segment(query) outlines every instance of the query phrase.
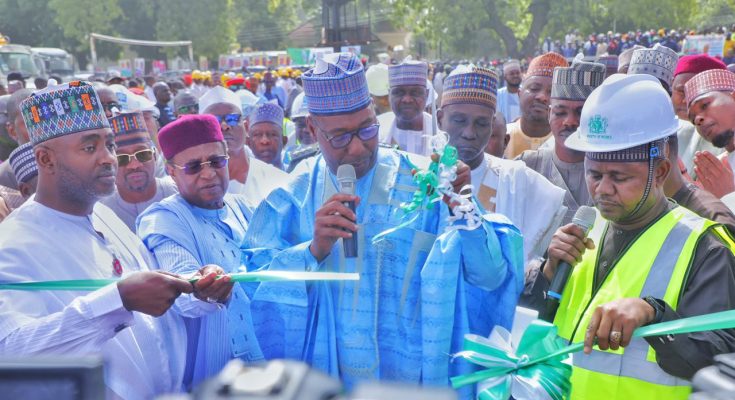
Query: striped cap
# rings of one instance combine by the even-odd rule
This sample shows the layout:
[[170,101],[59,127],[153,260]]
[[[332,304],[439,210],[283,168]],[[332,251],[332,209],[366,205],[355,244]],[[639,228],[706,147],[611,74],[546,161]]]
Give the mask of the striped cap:
[[671,88],[674,74],[678,61],[678,55],[671,49],[657,43],[653,48],[647,48],[634,50],[628,70],[627,74],[647,74],[655,77],[666,83],[669,88]]
[[371,98],[369,93],[363,66],[359,59],[353,53],[334,53],[325,55],[321,58],[316,60],[316,66],[302,75],[303,87],[308,104],[310,114],[320,116],[341,115],[356,112],[368,107],[371,103]]
[[109,119],[109,122],[113,132],[117,138],[118,136],[135,133],[147,133],[147,129],[144,118],[141,112],[133,112],[127,113],[119,114]]
[[50,86],[33,94],[21,102],[20,109],[32,143],[35,145],[54,138],[70,134],[97,129],[110,128],[100,101],[92,85],[82,81],[73,81],[62,85]]
[[698,97],[707,93],[715,91],[731,92],[735,91],[735,73],[726,70],[718,69],[713,69],[699,73],[689,80],[685,85],[685,101],[688,107]]
[[397,65],[392,65],[388,67],[389,79],[389,86],[392,88],[398,86],[426,86],[428,75],[428,64],[424,62],[409,60]]
[[591,93],[596,88],[604,81],[606,74],[606,67],[602,64],[581,61],[581,58],[576,58],[573,62],[571,67],[559,67],[554,70],[552,87],[551,92],[551,98],[578,101],[584,101]]
[[556,67],[567,67],[570,65],[563,56],[555,52],[551,52],[538,56],[531,60],[527,71],[525,75],[526,78],[534,76],[538,76],[553,77],[553,72]]
[[491,70],[471,65],[461,65],[456,68],[445,79],[443,85],[442,101],[441,102],[442,106],[453,104],[476,104],[485,105],[495,109],[496,105],[497,89],[497,85],[498,79],[496,73]]
[[33,149],[33,146],[30,142],[25,144],[21,145],[11,152],[8,160],[18,183],[25,183],[29,181],[38,174],[38,168]]
[[253,126],[259,123],[267,122],[275,124],[279,126],[283,126],[284,113],[283,109],[279,105],[272,103],[263,103],[255,108],[251,113],[249,117],[249,126]]

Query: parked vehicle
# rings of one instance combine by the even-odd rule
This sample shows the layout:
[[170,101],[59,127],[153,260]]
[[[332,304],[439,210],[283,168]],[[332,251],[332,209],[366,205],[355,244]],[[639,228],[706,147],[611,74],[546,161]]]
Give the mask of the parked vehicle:
[[5,82],[7,82],[7,75],[12,72],[20,72],[26,81],[26,87],[35,88],[33,81],[36,78],[47,78],[42,62],[39,57],[34,54],[29,46],[13,44],[8,44],[4,45],[0,45],[0,74]]
[[56,76],[62,79],[62,81],[67,82],[73,79],[77,71],[75,58],[64,50],[59,48],[32,48],[32,52],[36,55],[43,61],[45,72],[48,77]]

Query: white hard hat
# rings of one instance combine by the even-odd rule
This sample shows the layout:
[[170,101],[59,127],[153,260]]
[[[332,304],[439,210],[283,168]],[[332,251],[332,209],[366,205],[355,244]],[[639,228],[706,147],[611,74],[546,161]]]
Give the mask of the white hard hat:
[[389,76],[388,65],[380,63],[370,66],[367,70],[365,74],[368,87],[370,94],[377,97],[387,96],[389,93]]
[[576,132],[567,138],[564,145],[572,150],[595,153],[600,152],[612,152],[631,148],[668,137],[676,133],[679,125],[670,97],[657,79],[649,75],[636,74],[632,75],[613,74],[590,94],[583,107],[579,127]]
[[128,88],[119,84],[114,84],[108,86],[115,94],[122,108],[121,112],[148,111],[153,113],[158,118],[161,112],[155,106],[154,102],[143,96],[132,93]]
[[291,119],[308,116],[308,103],[305,99],[305,93],[302,92],[295,98],[292,104],[290,117]]
[[239,97],[241,101],[241,105],[242,111],[245,116],[249,115],[250,113],[255,107],[258,102],[259,98],[249,91],[250,90],[241,89],[235,92]]

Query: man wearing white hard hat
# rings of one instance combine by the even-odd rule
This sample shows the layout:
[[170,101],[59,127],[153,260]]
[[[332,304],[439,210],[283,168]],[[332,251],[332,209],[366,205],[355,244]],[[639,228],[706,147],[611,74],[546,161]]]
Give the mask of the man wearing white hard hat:
[[667,157],[667,139],[677,131],[678,122],[669,96],[656,79],[647,75],[613,75],[591,93],[582,110],[580,128],[564,142],[569,148],[586,153],[585,165],[587,185],[598,213],[594,226],[587,237],[578,225],[568,224],[557,231],[549,247],[547,260],[531,283],[527,280],[527,290],[537,290],[552,279],[560,262],[575,265],[563,291],[554,320],[560,336],[574,343],[584,342],[585,353],[574,356],[571,398],[644,399],[686,399],[691,391],[689,380],[697,370],[713,362],[713,355],[735,351],[735,331],[728,330],[632,339],[633,330],[640,326],[731,309],[735,301],[734,254],[735,244],[723,227],[667,200],[663,186],[671,168],[676,168]]
[[215,116],[220,123],[223,135],[227,145],[229,158],[228,167],[230,181],[228,187],[228,192],[245,196],[248,204],[254,211],[260,203],[275,188],[285,184],[287,176],[284,172],[256,158],[245,144],[247,127],[243,111],[243,100],[240,95],[220,86],[214,86],[199,99],[199,114],[210,114]]
[[380,63],[369,67],[365,74],[369,91],[372,98],[376,115],[381,115],[391,111],[389,96],[389,92],[390,88],[389,84],[388,65]]
[[294,132],[289,138],[289,142],[284,150],[288,166],[286,171],[290,172],[302,161],[308,158],[318,155],[320,152],[315,136],[307,127],[306,119],[308,115],[308,103],[303,92],[296,97],[293,103],[291,111],[291,120],[294,125]]

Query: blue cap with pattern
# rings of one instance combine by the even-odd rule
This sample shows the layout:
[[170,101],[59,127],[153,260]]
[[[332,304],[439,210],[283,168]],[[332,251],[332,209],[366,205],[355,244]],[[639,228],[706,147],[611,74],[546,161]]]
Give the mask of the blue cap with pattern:
[[371,101],[363,66],[359,59],[353,53],[333,53],[316,60],[316,66],[302,75],[303,86],[309,109],[310,114],[318,116],[327,116],[347,114],[359,111],[369,106]]
[[409,60],[397,65],[389,66],[388,70],[389,74],[389,84],[391,88],[398,86],[426,86],[428,74],[428,65],[424,62]]
[[49,87],[34,93],[29,97],[21,102],[20,107],[25,124],[28,130],[31,142],[35,145],[54,138],[85,131],[110,127],[99,99],[91,84],[81,81],[73,81],[68,83]]
[[18,147],[10,153],[8,161],[14,173],[16,179],[18,183],[26,183],[38,174],[38,168],[33,149],[33,145],[29,142]]
[[253,126],[259,123],[267,122],[282,126],[284,117],[284,111],[279,105],[272,103],[263,103],[256,107],[251,113],[249,119],[249,125]]

